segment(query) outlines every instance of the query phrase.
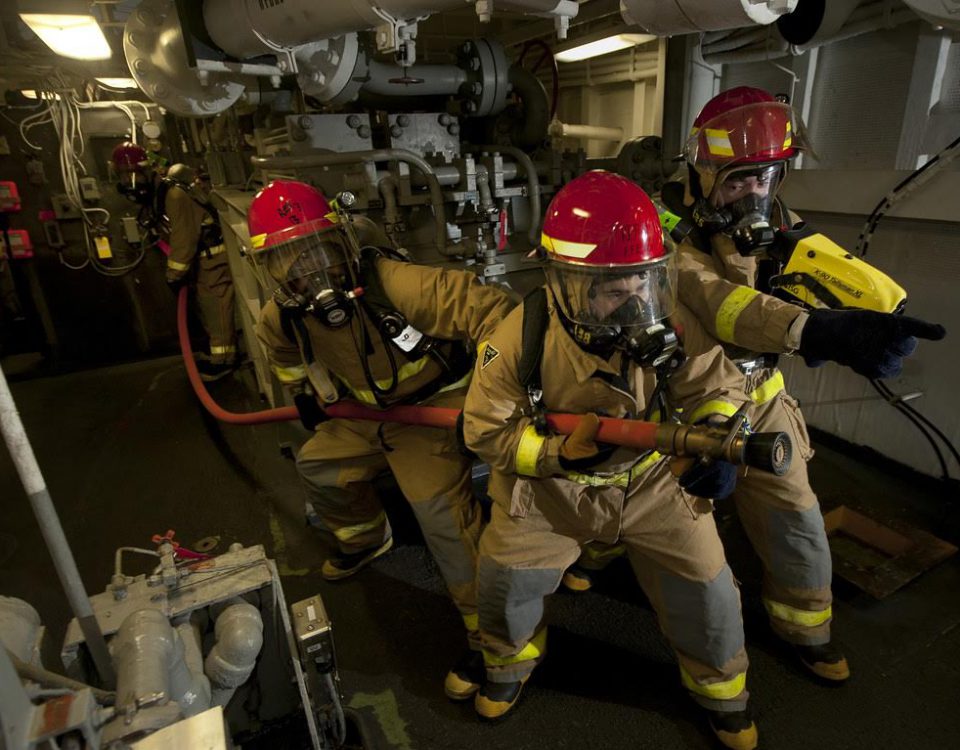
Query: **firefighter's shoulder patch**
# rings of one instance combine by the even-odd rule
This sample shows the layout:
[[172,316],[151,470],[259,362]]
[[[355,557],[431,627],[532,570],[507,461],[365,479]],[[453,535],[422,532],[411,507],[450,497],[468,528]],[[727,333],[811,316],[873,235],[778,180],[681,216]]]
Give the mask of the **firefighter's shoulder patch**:
[[481,365],[481,369],[484,369],[493,361],[500,356],[500,352],[491,345],[488,344],[484,349],[483,357]]

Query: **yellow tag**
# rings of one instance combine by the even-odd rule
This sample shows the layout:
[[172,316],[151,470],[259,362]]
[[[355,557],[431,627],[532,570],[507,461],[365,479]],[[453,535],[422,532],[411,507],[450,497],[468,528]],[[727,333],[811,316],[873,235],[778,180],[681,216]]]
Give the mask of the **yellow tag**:
[[98,259],[109,259],[113,257],[112,254],[109,238],[105,236],[98,236],[94,238]]

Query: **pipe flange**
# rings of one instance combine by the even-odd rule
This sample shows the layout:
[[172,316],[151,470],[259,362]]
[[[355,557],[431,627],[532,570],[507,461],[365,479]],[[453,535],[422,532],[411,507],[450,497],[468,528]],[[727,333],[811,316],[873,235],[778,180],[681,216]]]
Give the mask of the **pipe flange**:
[[367,56],[361,47],[356,32],[304,45],[295,49],[294,54],[298,64],[299,73],[297,79],[303,92],[326,103],[339,104],[350,102],[356,98],[367,74]]
[[140,88],[154,101],[174,113],[183,116],[209,116],[225,111],[239,99],[245,89],[243,84],[222,73],[199,70],[188,66],[187,52],[175,6],[174,0],[143,0],[136,12],[130,15],[125,26],[123,40],[124,53],[129,69]]
[[494,40],[482,39],[474,39],[463,43],[457,50],[458,66],[467,72],[468,80],[461,87],[460,92],[463,102],[463,108],[466,115],[478,117],[499,114],[506,106],[509,84],[508,79],[509,63],[502,45]]

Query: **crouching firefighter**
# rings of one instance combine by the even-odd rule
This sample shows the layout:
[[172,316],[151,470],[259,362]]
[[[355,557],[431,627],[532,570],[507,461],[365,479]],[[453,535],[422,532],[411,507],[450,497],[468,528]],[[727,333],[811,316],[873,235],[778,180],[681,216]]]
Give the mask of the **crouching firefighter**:
[[[729,495],[736,483],[736,467],[724,461],[698,462],[674,475],[676,463],[657,453],[595,443],[600,416],[649,419],[681,409],[686,422],[725,422],[748,400],[740,373],[688,312],[676,304],[676,254],[663,234],[654,204],[637,185],[618,175],[597,171],[575,178],[559,191],[547,209],[542,238],[547,288],[531,294],[498,328],[477,365],[463,414],[466,445],[491,465],[492,518],[482,534],[478,567],[479,615],[487,679],[475,699],[475,709],[484,718],[499,718],[513,708],[524,684],[547,651],[544,599],[558,588],[563,574],[588,543],[622,544],[679,663],[681,682],[708,716],[715,735],[729,748],[755,748],[758,730],[747,712],[746,656],[738,590],[718,536],[709,499]],[[543,410],[584,414],[571,436],[550,434],[540,416]]]
[[452,430],[326,417],[322,407],[345,397],[375,409],[410,403],[461,409],[477,351],[513,304],[502,290],[481,284],[471,273],[413,265],[369,243],[379,231],[370,221],[333,209],[319,190],[298,181],[274,181],[255,196],[248,212],[252,264],[270,299],[262,311],[257,331],[278,379],[292,390],[305,426],[315,432],[298,453],[297,464],[310,509],[335,539],[336,549],[322,567],[322,576],[331,582],[351,576],[392,547],[391,528],[371,481],[388,468],[411,507],[467,629],[469,650],[446,677],[445,690],[452,699],[468,699],[479,689],[482,660],[479,654],[475,577],[481,514],[472,492],[471,465]]
[[166,282],[175,293],[183,284],[190,284],[194,289],[202,323],[209,337],[209,359],[196,362],[201,378],[208,382],[224,377],[235,368],[237,356],[234,302],[235,295],[217,211],[208,201],[208,186],[192,167],[182,164],[173,164],[158,189],[157,204],[162,206],[169,233],[170,254],[167,259]]
[[[721,93],[705,105],[697,117],[685,150],[689,173],[686,180],[666,184],[661,195],[669,211],[686,221],[689,230],[679,247],[679,294],[709,332],[721,340],[744,374],[753,405],[748,416],[757,431],[786,431],[793,440],[795,461],[784,476],[753,471],[739,481],[734,495],[739,517],[764,566],[763,599],[773,631],[795,648],[803,664],[819,677],[834,682],[845,681],[850,673],[846,659],[831,637],[831,557],[817,498],[810,486],[806,462],[814,455],[798,403],[785,392],[783,374],[776,368],[777,354],[798,352],[812,365],[831,359],[871,378],[896,377],[920,338],[941,339],[943,327],[892,312],[901,310],[905,294],[892,280],[801,225],[778,196],[790,159],[808,145],[803,124],[792,108],[761,89],[741,87]],[[845,285],[859,278],[865,293],[841,300]],[[788,301],[806,303],[808,311]]]

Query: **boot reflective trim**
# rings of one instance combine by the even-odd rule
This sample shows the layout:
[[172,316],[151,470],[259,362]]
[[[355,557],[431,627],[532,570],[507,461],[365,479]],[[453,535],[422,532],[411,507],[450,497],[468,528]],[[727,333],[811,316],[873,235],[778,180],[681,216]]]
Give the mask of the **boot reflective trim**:
[[515,460],[515,466],[517,474],[529,476],[536,476],[537,464],[541,449],[546,441],[545,437],[537,433],[536,428],[530,424],[522,433],[517,449]]
[[382,525],[386,521],[385,512],[380,512],[372,521],[365,523],[342,527],[334,530],[334,534],[337,539],[345,542],[361,534],[374,529]]
[[687,421],[691,424],[695,424],[701,420],[714,415],[722,415],[728,417],[733,416],[737,411],[737,407],[727,401],[712,400],[704,403],[694,410]]
[[785,388],[784,375],[778,370],[773,376],[748,395],[755,404],[760,405],[764,404],[770,401]]
[[568,472],[563,476],[568,480],[582,485],[593,486],[614,486],[625,488],[629,486],[632,481],[644,473],[663,457],[660,453],[653,451],[647,456],[627,471],[607,475],[599,474],[586,474],[574,472]]
[[625,545],[601,546],[592,544],[588,544],[582,550],[582,554],[593,563],[605,563],[624,554],[626,550]]
[[462,617],[465,626],[468,631],[476,631],[479,627],[479,616],[476,612],[472,614],[463,614]]
[[306,370],[303,366],[285,367],[274,366],[273,371],[280,383],[287,384],[299,382],[307,379]]
[[832,618],[832,607],[819,611],[806,611],[798,609],[764,598],[763,603],[769,615],[778,619],[798,625],[808,627],[814,627],[824,624]]
[[682,685],[693,693],[715,700],[731,700],[737,697],[744,691],[746,683],[746,673],[740,673],[730,680],[705,684],[697,683],[689,673],[681,665],[680,669]]
[[715,319],[715,326],[717,337],[726,343],[733,343],[736,323],[741,313],[760,293],[747,286],[739,286],[724,299],[717,311]]
[[505,666],[522,662],[535,660],[540,658],[545,654],[546,648],[546,639],[547,631],[545,627],[537,633],[534,636],[520,652],[512,656],[502,657],[493,654],[486,650],[483,650],[484,662],[487,667]]

